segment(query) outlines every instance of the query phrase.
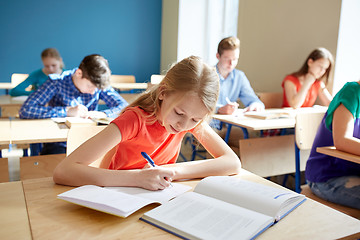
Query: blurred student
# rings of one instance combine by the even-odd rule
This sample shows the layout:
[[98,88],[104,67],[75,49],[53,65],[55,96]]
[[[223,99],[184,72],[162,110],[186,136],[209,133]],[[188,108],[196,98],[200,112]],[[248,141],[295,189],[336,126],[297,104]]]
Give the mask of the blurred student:
[[[206,121],[215,110],[219,89],[219,81],[215,69],[208,66],[198,57],[191,56],[174,65],[167,73],[163,80],[142,95],[124,110],[122,114],[111,123],[102,131],[84,143],[61,162],[54,171],[54,181],[59,184],[75,186],[90,184],[105,186],[134,186],[152,190],[164,189],[169,186],[172,180],[195,178],[200,178],[212,175],[227,175],[239,173],[241,167],[240,160],[228,146],[213,130]],[[198,140],[212,155],[211,159],[190,162],[176,163],[180,150],[182,140],[184,136],[188,132],[194,135]],[[151,167],[142,156],[140,152],[147,152],[158,167]],[[97,159],[102,159],[100,168],[90,167]]]
[[335,146],[337,150],[351,153],[360,156],[360,81],[357,82],[347,82],[344,86],[335,96],[331,102],[325,115],[318,129],[306,167],[305,175],[308,183],[313,193],[323,199],[339,204],[355,208],[360,209],[360,164],[316,152],[316,148],[326,146]]
[[317,48],[311,52],[302,66],[298,71],[286,76],[282,82],[283,92],[283,107],[291,107],[295,108],[304,107],[312,107],[318,96],[322,105],[328,106],[332,98],[329,92],[326,88],[326,84],[328,83],[330,73],[334,64],[333,57],[331,53],[326,48]]
[[48,78],[48,74],[58,74],[62,73],[64,68],[64,64],[62,59],[57,49],[53,48],[48,48],[43,50],[41,54],[41,59],[43,64],[43,68],[30,73],[28,77],[14,88],[10,90],[10,96],[16,96],[29,95],[41,86]]
[[[240,40],[237,38],[232,36],[223,39],[219,42],[216,56],[218,60],[216,67],[216,69],[220,78],[220,89],[219,98],[217,102],[216,111],[219,114],[231,115],[239,106],[237,102],[239,99],[245,107],[244,111],[263,111],[265,107],[264,105],[256,95],[249,82],[244,72],[235,68],[238,63],[240,52]],[[240,128],[234,127],[231,131],[229,142],[230,146],[238,147],[238,142],[239,138],[243,138],[243,133]],[[211,125],[219,130],[220,136],[224,137],[227,129],[222,127],[219,120],[213,120]]]
[[[20,118],[27,119],[37,119],[59,117],[71,117],[92,118],[117,117],[123,108],[129,104],[109,85],[111,72],[109,68],[108,62],[104,57],[94,54],[85,57],[80,64],[79,67],[72,70],[64,71],[61,75],[57,74],[53,74],[49,75],[49,79],[37,90],[31,94],[22,106],[19,112]],[[66,144],[53,143],[51,144],[45,144],[41,154],[66,153]],[[101,111],[97,111],[98,107],[98,100],[103,100],[109,109]]]

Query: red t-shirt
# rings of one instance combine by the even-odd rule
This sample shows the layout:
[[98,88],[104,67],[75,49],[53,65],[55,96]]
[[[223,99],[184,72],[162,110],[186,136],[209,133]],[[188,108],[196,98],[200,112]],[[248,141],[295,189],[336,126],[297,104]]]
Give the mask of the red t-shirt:
[[109,168],[114,170],[141,169],[147,164],[147,161],[142,157],[141,152],[146,152],[154,161],[156,165],[175,163],[180,151],[181,143],[186,131],[175,134],[168,133],[165,128],[157,121],[154,123],[149,123],[149,119],[145,117],[149,115],[148,113],[138,107],[133,107],[128,109],[111,122],[116,124],[120,131],[122,136],[122,140],[117,146],[116,152],[111,161]]
[[[303,104],[301,107],[312,107],[314,104],[316,100],[318,95],[319,89],[321,87],[320,83],[321,84],[320,80],[316,80],[312,85],[308,91],[307,95]],[[302,85],[297,77],[296,77],[292,75],[289,75],[285,77],[282,83],[283,93],[283,106],[281,107],[290,107],[290,106],[287,100],[284,85],[285,81],[290,81],[294,83],[296,87],[296,90],[298,93]]]

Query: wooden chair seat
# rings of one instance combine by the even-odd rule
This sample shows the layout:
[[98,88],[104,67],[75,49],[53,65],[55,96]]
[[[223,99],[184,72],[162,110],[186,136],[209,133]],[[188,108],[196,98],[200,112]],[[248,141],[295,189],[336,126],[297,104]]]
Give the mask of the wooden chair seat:
[[302,194],[311,199],[341,212],[348,215],[358,219],[360,219],[360,210],[353,208],[348,207],[334,203],[327,201],[313,194],[309,186],[308,185],[304,185],[300,187],[302,188],[301,194]]

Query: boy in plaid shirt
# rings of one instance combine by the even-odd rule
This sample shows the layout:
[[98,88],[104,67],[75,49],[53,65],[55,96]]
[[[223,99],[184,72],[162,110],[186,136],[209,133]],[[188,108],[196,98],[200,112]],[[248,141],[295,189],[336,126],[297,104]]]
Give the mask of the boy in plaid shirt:
[[[34,119],[58,117],[75,117],[90,118],[117,117],[123,108],[129,104],[109,85],[111,72],[109,68],[108,62],[104,57],[94,54],[85,57],[80,64],[79,67],[72,70],[64,71],[61,75],[57,74],[51,74],[46,82],[37,90],[30,95],[21,108],[19,112],[20,118],[27,119]],[[66,143],[52,143],[50,144],[45,144],[41,154],[66,153]],[[109,108],[102,111],[98,111],[98,102],[101,98]]]

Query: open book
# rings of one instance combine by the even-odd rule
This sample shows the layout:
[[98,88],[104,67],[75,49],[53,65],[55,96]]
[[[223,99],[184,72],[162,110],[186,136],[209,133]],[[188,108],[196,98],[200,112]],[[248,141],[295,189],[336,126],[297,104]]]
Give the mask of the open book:
[[172,183],[172,186],[162,190],[156,191],[152,191],[140,188],[132,187],[107,187],[105,188],[93,185],[87,185],[76,188],[60,194],[59,194],[57,198],[93,209],[111,214],[122,217],[126,217],[145,206],[154,203],[158,203],[162,204],[179,195],[191,189],[191,187],[180,183]]
[[229,176],[215,176],[205,178],[198,184],[193,192],[186,193],[144,214],[142,220],[183,238],[194,239],[252,239],[256,237],[277,221],[281,219],[306,200],[305,196],[288,190],[275,188]]

